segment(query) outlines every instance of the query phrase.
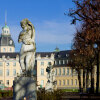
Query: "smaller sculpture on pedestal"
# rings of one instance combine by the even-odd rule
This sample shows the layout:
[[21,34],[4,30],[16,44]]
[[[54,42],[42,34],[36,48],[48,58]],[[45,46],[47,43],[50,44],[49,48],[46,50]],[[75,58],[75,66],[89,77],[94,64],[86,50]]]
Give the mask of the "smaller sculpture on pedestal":
[[47,80],[48,80],[46,84],[45,90],[49,91],[53,91],[54,89],[55,87],[56,89],[56,83],[55,76],[55,72],[52,65],[51,66],[51,61],[48,65],[47,69],[46,67],[47,76]]

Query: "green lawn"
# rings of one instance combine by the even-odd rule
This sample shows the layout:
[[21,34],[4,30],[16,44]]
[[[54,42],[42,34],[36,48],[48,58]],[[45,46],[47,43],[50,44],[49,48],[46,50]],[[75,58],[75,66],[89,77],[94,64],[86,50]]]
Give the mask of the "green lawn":
[[79,92],[79,89],[63,89],[64,92]]

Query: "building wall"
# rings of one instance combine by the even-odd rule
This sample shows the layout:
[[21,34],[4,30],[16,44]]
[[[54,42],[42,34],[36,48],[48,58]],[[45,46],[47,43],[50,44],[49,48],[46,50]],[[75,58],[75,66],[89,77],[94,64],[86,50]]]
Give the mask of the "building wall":
[[78,82],[77,75],[74,71],[73,73],[72,70],[70,67],[66,66],[67,67],[56,67],[54,68],[56,73],[56,76],[55,76],[57,83],[57,88],[61,89],[61,88],[63,89],[70,88],[68,89],[73,88],[78,88]]
[[54,61],[54,55],[51,54],[51,56],[49,58],[47,54],[45,57],[41,57],[40,53],[39,56],[38,54],[36,58],[37,62],[37,83],[39,86],[39,88],[41,84],[42,87],[45,87],[47,82],[47,74],[46,69],[48,65],[48,64],[50,61],[53,66]]
[[16,59],[12,58],[0,58],[0,82],[6,86],[8,87],[12,87],[13,85],[13,81],[15,76],[16,78],[18,72],[19,75],[21,72],[21,70],[19,62],[19,58],[14,58]]

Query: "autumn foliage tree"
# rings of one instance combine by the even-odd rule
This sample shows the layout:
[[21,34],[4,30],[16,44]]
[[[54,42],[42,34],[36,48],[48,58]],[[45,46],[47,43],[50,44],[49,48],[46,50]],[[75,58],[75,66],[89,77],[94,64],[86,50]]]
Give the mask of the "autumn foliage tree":
[[[72,24],[76,24],[76,23],[78,20],[81,24],[81,30],[76,31],[75,38],[74,36],[73,50],[79,51],[77,53],[83,57],[82,60],[82,66],[84,66],[83,68],[84,75],[83,74],[83,86],[84,88],[84,83],[85,75],[84,77],[85,74],[84,73],[86,73],[85,71],[86,69],[88,73],[89,69],[91,73],[91,85],[93,93],[94,91],[94,65],[96,64],[96,60],[94,59],[96,59],[95,55],[96,51],[97,51],[97,76],[96,93],[98,93],[99,89],[99,74],[100,60],[99,62],[100,55],[99,57],[100,53],[100,0],[73,0],[74,4],[75,2],[76,8],[77,9],[70,9],[69,13],[69,16],[73,17],[72,18]],[[94,44],[98,45],[97,46],[97,50],[94,48]]]

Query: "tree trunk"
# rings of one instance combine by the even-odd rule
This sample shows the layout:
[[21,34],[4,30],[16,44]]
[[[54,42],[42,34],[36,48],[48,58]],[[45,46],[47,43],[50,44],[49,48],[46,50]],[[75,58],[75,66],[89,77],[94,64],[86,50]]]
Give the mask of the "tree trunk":
[[[87,68],[86,79],[86,90],[88,89],[89,85],[89,70]],[[88,92],[89,91],[87,91],[87,92]]]
[[95,67],[91,66],[91,93],[94,93],[94,68]]
[[79,68],[78,72],[78,76],[79,84],[79,91],[82,92],[81,83],[81,77],[80,72],[81,70]]
[[85,88],[85,69],[83,69],[83,91],[84,93],[86,89]]
[[97,95],[99,91],[99,72],[100,68],[99,70],[100,64],[100,53],[98,49],[97,58],[97,78],[96,87],[96,91]]

